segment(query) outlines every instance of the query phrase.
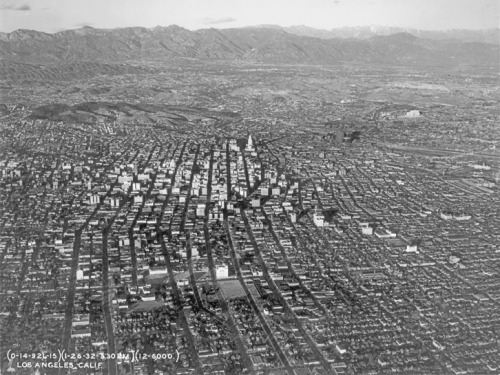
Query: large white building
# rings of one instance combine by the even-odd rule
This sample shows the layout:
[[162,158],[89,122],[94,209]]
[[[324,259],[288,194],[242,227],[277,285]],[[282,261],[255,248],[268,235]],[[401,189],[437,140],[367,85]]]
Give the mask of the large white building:
[[323,227],[325,226],[324,215],[319,213],[315,213],[313,214],[313,218],[314,224],[318,227]]
[[254,147],[253,140],[251,135],[249,135],[248,140],[246,147],[246,151],[254,151]]
[[406,252],[414,253],[418,253],[418,246],[416,245],[407,245],[406,250]]
[[89,204],[91,205],[95,205],[99,204],[100,200],[100,199],[99,195],[95,194],[94,194],[89,197]]
[[374,228],[370,227],[369,223],[360,223],[361,228],[362,232],[362,234],[367,235],[372,235],[373,233],[373,229]]
[[216,277],[217,279],[221,279],[228,278],[228,266],[226,265],[220,265],[216,267]]
[[420,111],[418,110],[411,110],[408,112],[407,113],[405,117],[410,118],[417,118],[421,116]]

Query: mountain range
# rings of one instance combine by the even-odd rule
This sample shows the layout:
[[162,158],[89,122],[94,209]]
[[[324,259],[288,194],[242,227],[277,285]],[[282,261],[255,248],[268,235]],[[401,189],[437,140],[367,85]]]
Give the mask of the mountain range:
[[246,28],[222,29],[204,29],[193,31],[174,26],[149,28],[136,27],[113,29],[99,29],[87,27],[50,34],[36,31],[20,29],[10,33],[0,33],[0,59],[6,62],[21,62],[29,64],[52,64],[85,61],[108,63],[126,62],[131,60],[187,58],[214,60],[231,60],[270,63],[309,64],[335,64],[347,62],[370,64],[383,64],[411,66],[499,66],[499,45],[474,41],[469,42],[456,39],[433,39],[426,37],[419,37],[407,32],[399,32],[389,35],[377,35],[352,38],[329,37],[317,35],[320,30],[314,33],[309,29],[297,27],[293,30],[270,26]]
[[422,30],[411,28],[406,28],[374,25],[370,26],[346,27],[336,28],[328,30],[314,28],[302,25],[298,25],[286,27],[275,25],[259,25],[258,28],[267,28],[283,30],[289,33],[297,35],[314,37],[323,39],[340,38],[348,38],[367,39],[376,36],[386,36],[399,33],[408,33],[420,38],[440,40],[456,40],[464,42],[474,42],[496,44],[500,44],[500,28],[481,29],[477,30],[465,29],[433,30]]

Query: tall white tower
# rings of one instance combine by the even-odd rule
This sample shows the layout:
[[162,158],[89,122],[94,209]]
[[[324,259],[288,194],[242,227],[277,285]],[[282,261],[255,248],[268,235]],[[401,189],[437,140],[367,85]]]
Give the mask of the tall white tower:
[[250,134],[248,138],[248,140],[246,148],[247,150],[252,151],[254,150],[254,146],[253,141],[251,134]]

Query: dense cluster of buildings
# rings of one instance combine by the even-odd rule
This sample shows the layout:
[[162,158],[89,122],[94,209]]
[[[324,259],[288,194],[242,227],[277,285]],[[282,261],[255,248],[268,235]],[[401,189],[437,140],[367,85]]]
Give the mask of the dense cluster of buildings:
[[[104,374],[203,373],[343,374],[424,373],[454,374],[499,372],[500,329],[499,218],[495,204],[499,198],[495,162],[477,162],[471,154],[453,160],[405,152],[362,140],[331,141],[323,135],[332,131],[319,126],[310,130],[288,124],[283,133],[271,134],[268,121],[236,124],[230,133],[215,121],[199,121],[188,131],[146,126],[130,129],[113,123],[83,126],[36,120],[4,124],[0,167],[2,197],[0,251],[0,314],[1,356],[9,350],[47,354],[63,350],[69,353],[121,354],[101,361],[104,368],[91,371]],[[414,119],[425,116],[415,109],[402,115]],[[435,169],[436,162],[449,163],[449,167]],[[2,372],[17,363],[2,363]]]

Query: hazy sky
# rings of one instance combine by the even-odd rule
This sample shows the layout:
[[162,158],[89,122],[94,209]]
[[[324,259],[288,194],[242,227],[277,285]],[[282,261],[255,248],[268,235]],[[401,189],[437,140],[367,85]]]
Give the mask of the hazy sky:
[[264,24],[277,24],[282,26],[303,25],[319,28],[328,29],[345,26],[379,25],[407,27],[434,30],[456,28],[476,29],[498,27],[500,22],[500,0],[174,0],[0,0],[0,31],[8,32],[21,28],[51,32],[82,27],[86,25],[98,28],[109,28],[133,26],[155,27],[175,24],[189,29],[237,27]]

